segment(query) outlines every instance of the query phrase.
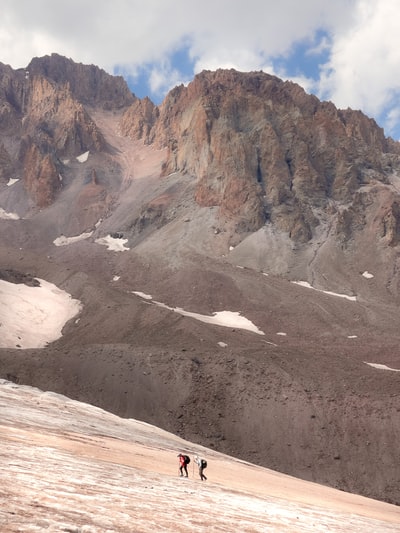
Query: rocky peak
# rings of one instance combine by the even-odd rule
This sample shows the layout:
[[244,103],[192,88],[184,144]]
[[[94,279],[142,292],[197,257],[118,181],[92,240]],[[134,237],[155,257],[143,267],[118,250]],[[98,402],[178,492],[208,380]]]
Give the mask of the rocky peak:
[[111,76],[97,67],[79,64],[53,53],[52,55],[33,59],[26,69],[13,70],[10,66],[0,64],[0,177],[6,180],[12,177],[22,177],[28,194],[40,206],[49,205],[54,199],[60,186],[60,178],[61,158],[75,157],[85,151],[105,152],[107,148],[103,135],[89,114],[90,109],[117,110],[136,101],[122,77]]
[[[389,172],[399,167],[400,144],[385,138],[383,130],[373,121],[359,111],[339,110],[330,102],[321,102],[314,96],[308,94],[298,85],[261,72],[242,73],[234,70],[203,71],[186,87],[177,87],[168,94],[159,109],[159,117],[154,121],[154,112],[147,122],[147,140],[168,148],[168,157],[165,166],[165,174],[181,170],[197,177],[196,201],[202,206],[220,206],[220,213],[235,220],[239,232],[256,230],[268,220],[300,242],[309,241],[319,220],[316,210],[330,206],[335,202],[350,203],[355,192],[360,187],[375,180],[386,183]],[[126,114],[125,129],[131,133],[138,129],[137,120],[132,112],[130,125]]]
[[52,55],[33,59],[28,66],[26,70],[30,76],[39,76],[52,81],[59,85],[63,85],[68,84],[73,98],[85,105],[99,106],[105,109],[118,109],[133,103],[136,99],[129,89],[124,79],[120,76],[112,76],[96,66],[78,63],[57,54],[50,54]]

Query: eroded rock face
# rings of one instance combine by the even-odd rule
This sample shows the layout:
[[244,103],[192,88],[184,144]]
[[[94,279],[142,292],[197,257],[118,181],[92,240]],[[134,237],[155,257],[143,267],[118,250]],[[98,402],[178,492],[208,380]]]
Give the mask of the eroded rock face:
[[103,135],[91,117],[86,106],[93,106],[106,110],[118,109],[131,103],[135,100],[122,78],[109,75],[97,67],[79,64],[54,54],[43,58],[35,58],[26,69],[20,69],[16,71],[5,65],[0,65],[1,80],[0,85],[0,178],[22,177],[28,194],[38,206],[43,207],[53,202],[60,187],[61,158],[75,157],[85,151],[98,152],[105,152],[107,148]]
[[135,139],[142,140],[147,144],[151,143],[154,139],[153,127],[159,116],[159,110],[147,96],[142,100],[138,99],[133,103],[125,113],[121,121],[121,130],[124,135]]
[[[278,230],[287,233],[295,243],[305,243],[311,240],[321,222],[321,211],[333,218],[339,242],[346,243],[352,236],[348,231],[362,206],[356,204],[360,188],[378,183],[388,184],[388,177],[400,167],[400,144],[385,138],[383,130],[359,111],[339,110],[330,102],[321,102],[294,83],[286,82],[262,72],[242,73],[233,70],[203,71],[187,87],[179,86],[169,92],[161,106],[157,107],[148,98],[138,99],[129,90],[122,78],[111,76],[96,67],[83,65],[54,54],[33,59],[27,69],[14,70],[1,64],[0,101],[0,179],[23,176],[26,189],[36,204],[43,207],[53,202],[59,190],[61,159],[76,156],[85,151],[106,153],[107,147],[101,130],[91,117],[90,109],[126,110],[120,122],[121,134],[159,148],[168,147],[163,169],[165,176],[178,170],[196,178],[195,199],[199,206],[218,206],[221,219],[230,222],[238,234],[247,235],[269,222]],[[397,227],[388,213],[383,233],[391,244],[398,242]]]
[[44,207],[50,205],[54,199],[56,193],[60,187],[60,179],[54,159],[50,154],[43,154],[37,145],[29,138],[26,148],[23,149],[24,184],[33,199],[39,207]]
[[312,237],[314,229],[319,223],[315,210],[328,208],[334,202],[351,202],[354,194],[360,186],[377,180],[385,183],[388,173],[399,166],[400,145],[385,138],[383,130],[360,112],[338,110],[332,103],[320,101],[297,85],[260,72],[240,73],[233,70],[219,70],[215,72],[202,72],[186,87],[177,87],[168,94],[160,108],[159,118],[154,121],[154,110],[147,118],[142,112],[139,119],[133,109],[125,115],[124,130],[141,139],[145,130],[145,141],[168,147],[168,156],[165,166],[165,174],[179,170],[195,175],[197,179],[196,201],[203,206],[219,206],[221,214],[236,219],[238,231],[255,231],[268,220],[289,234],[294,241],[305,242]]
[[37,76],[52,80],[58,85],[68,85],[73,97],[84,105],[98,106],[104,109],[117,109],[122,108],[134,102],[135,98],[130,91],[124,79],[120,76],[113,76],[108,74],[103,70],[93,65],[86,65],[78,63],[57,54],[40,58],[34,58],[30,63],[26,69],[30,76],[36,77]]

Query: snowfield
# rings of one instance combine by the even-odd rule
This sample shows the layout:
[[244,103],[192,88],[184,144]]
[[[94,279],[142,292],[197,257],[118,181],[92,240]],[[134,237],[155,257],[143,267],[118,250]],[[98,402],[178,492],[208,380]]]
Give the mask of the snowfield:
[[[2,533],[57,532],[66,531],[83,533],[180,532],[296,532],[391,533],[400,531],[400,511],[398,507],[293,478],[198,446],[142,422],[122,419],[98,408],[71,400],[56,394],[0,380],[0,473],[2,481],[0,495],[0,529]],[[192,456],[188,479],[178,477],[177,454],[180,450]],[[195,453],[208,459],[207,482],[200,481],[193,459]]]

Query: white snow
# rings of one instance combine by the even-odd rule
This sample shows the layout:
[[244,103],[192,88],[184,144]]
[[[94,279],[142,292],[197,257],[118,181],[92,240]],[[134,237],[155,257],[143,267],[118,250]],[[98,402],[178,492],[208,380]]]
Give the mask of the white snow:
[[128,241],[128,239],[118,238],[114,238],[110,236],[112,235],[108,235],[105,237],[99,238],[94,241],[100,245],[104,245],[108,247],[108,250],[119,252],[126,251],[130,249],[129,247],[124,246]]
[[355,301],[357,300],[356,296],[350,296],[343,294],[318,289],[314,288],[311,284],[305,281],[292,281],[292,283],[308,288],[330,295],[338,297],[344,298],[351,301]]
[[368,365],[377,369],[386,370],[397,372],[400,372],[400,369],[397,369],[391,368],[386,365],[377,363],[374,363],[364,362]]
[[0,219],[4,219],[17,220],[21,218],[16,214],[14,213],[7,212],[2,208],[0,208]]
[[120,277],[119,275],[114,275],[112,279],[112,281],[116,282],[117,281],[121,278]]
[[280,336],[287,336],[287,333],[283,332],[277,332],[276,334]]
[[135,294],[140,297],[144,299],[151,300],[152,300],[152,296],[142,292],[138,291],[132,291],[133,294]]
[[[118,533],[138,531],[143,533],[170,532],[210,533],[216,532],[265,533],[269,532],[318,533],[394,533],[399,531],[400,511],[396,506],[297,479],[199,446],[145,423],[120,418],[98,408],[54,394],[0,380],[0,480],[0,528],[2,532],[32,532]],[[177,474],[177,451],[204,456],[208,460],[207,482],[201,482],[192,462],[189,466],[189,477],[180,479]]]
[[54,240],[53,243],[57,246],[65,246],[89,238],[92,234],[94,232],[87,232],[81,234],[77,236],[67,237],[63,235],[62,235]]
[[204,315],[187,311],[181,308],[172,308],[163,303],[154,301],[155,304],[185,316],[190,317],[205,323],[221,326],[232,328],[244,329],[264,336],[264,332],[260,330],[248,319],[240,315],[240,312],[225,311],[215,312],[211,315]]
[[348,335],[347,338],[352,339],[358,338],[358,336],[356,335]]
[[[211,315],[204,315],[192,312],[190,312],[178,307],[171,307],[161,302],[152,300],[154,304],[182,315],[193,318],[202,322],[225,327],[243,329],[262,335],[265,333],[260,330],[249,320],[241,315],[240,312],[225,311],[215,312]],[[131,292],[145,299],[152,299],[152,297],[139,291],[133,291]]]
[[375,276],[367,271],[364,271],[362,275],[364,277],[368,279],[370,279],[374,277]]
[[221,341],[217,343],[219,346],[223,348],[228,346],[228,344],[224,342]]
[[7,181],[7,186],[11,186],[20,180],[17,178],[10,178],[8,182]]
[[88,160],[89,152],[89,151],[86,152],[76,157],[77,160],[81,163],[83,163],[87,161]]
[[54,341],[62,336],[62,329],[66,322],[78,314],[81,309],[80,302],[71,298],[69,294],[59,289],[54,285],[43,280],[39,279],[40,287],[31,287],[24,284],[16,284],[0,280],[0,348],[12,348],[19,347],[24,349],[33,348],[43,348],[50,342]]

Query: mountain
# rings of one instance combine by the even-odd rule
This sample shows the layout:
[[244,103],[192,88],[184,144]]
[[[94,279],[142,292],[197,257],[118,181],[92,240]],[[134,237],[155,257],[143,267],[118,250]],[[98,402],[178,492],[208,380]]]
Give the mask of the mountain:
[[[45,280],[81,302],[79,316],[66,324],[59,338],[41,349],[26,343],[19,313],[13,319],[13,342],[0,341],[0,378],[52,391],[106,409],[120,416],[143,420],[195,443],[300,478],[396,504],[400,503],[398,482],[399,398],[399,307],[400,146],[360,111],[338,110],[331,102],[321,102],[297,85],[260,72],[242,73],[231,70],[199,73],[189,85],[174,88],[159,107],[132,94],[123,79],[56,55],[35,59],[23,70],[0,64],[0,281],[17,284]],[[16,311],[13,299],[2,302],[2,315]]]

